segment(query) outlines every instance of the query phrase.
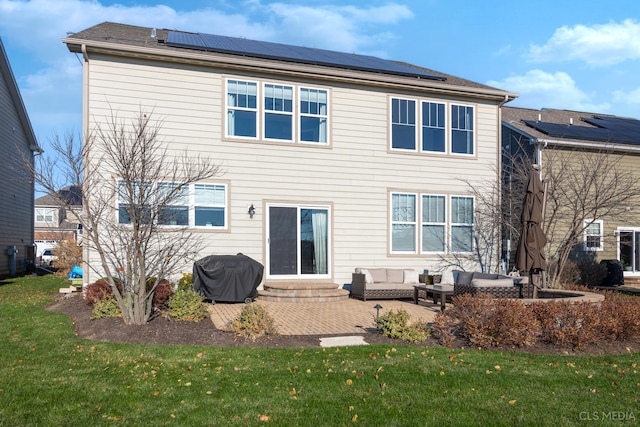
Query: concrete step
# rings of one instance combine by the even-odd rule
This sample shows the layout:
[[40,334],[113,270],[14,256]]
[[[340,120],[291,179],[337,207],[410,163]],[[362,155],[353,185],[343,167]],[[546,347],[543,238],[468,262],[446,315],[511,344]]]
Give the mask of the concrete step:
[[276,282],[264,284],[264,290],[259,290],[258,296],[258,300],[276,302],[297,302],[301,303],[310,302],[328,302],[348,299],[350,292],[344,289],[340,289],[338,284],[326,282],[313,283],[307,282]]

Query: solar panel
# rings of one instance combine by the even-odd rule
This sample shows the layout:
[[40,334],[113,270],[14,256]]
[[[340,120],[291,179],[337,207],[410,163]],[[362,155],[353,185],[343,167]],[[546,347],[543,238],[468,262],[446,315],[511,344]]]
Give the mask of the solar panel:
[[166,45],[176,47],[191,48],[215,52],[220,52],[255,57],[281,60],[302,63],[338,67],[342,68],[424,78],[442,81],[446,78],[391,61],[371,56],[346,53],[321,49],[310,48],[224,36],[199,33],[188,33],[176,31],[169,31]]
[[524,120],[525,124],[551,137],[582,140],[636,144],[640,144],[640,121],[634,119],[614,118],[608,117],[604,119],[596,117],[582,120],[599,127],[593,127],[543,122]]

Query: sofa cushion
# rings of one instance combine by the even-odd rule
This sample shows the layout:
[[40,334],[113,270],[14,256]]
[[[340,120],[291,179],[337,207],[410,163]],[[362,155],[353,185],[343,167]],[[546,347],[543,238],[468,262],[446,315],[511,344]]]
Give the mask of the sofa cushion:
[[403,283],[406,284],[417,284],[419,281],[419,272],[414,270],[404,270],[404,278]]
[[471,282],[471,286],[476,287],[513,287],[514,283],[512,279],[508,278],[504,279],[482,279],[474,278]]
[[368,269],[370,274],[371,274],[373,281],[373,283],[383,283],[387,282],[387,272],[385,268],[372,268]]
[[473,279],[497,279],[506,277],[507,276],[500,277],[500,275],[493,273],[486,273],[477,272],[473,273]]
[[398,283],[380,282],[382,283],[375,283],[366,286],[367,290],[413,290],[413,285],[409,284],[403,284],[402,282]]
[[403,283],[404,279],[404,270],[400,269],[387,269],[387,279],[386,281],[390,283]]

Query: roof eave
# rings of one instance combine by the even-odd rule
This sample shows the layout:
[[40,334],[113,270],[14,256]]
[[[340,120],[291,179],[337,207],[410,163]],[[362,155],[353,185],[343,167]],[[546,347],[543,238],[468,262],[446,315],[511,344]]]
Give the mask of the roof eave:
[[68,37],[62,40],[71,52],[82,53],[84,48],[85,53],[99,53],[117,56],[133,57],[151,59],[160,59],[176,62],[188,62],[221,68],[270,73],[284,76],[307,77],[322,80],[338,81],[346,83],[355,83],[404,90],[426,90],[443,94],[472,97],[504,103],[517,98],[517,94],[496,89],[459,86],[436,80],[346,69],[334,67],[321,66],[283,61],[275,61],[266,59],[211,52],[183,51],[145,46],[123,45],[114,43]]

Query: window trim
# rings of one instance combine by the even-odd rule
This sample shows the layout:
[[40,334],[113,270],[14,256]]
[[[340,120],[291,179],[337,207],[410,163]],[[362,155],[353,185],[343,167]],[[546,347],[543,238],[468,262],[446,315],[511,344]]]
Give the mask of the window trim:
[[[589,252],[597,252],[604,251],[604,221],[602,220],[585,219],[583,222],[584,231],[583,229],[583,250]],[[599,247],[592,247],[588,246],[588,236],[599,236]],[[588,227],[594,224],[598,224],[600,229],[600,233],[598,235],[594,234],[588,234]]]
[[[331,93],[330,88],[268,79],[255,79],[231,76],[225,76],[223,80],[222,102],[224,107],[222,112],[223,118],[223,139],[234,141],[267,143],[272,144],[299,145],[321,147],[325,148],[331,145]],[[266,85],[281,86],[291,88],[292,92],[292,110],[290,114],[291,118],[291,139],[266,138],[266,114],[285,114],[280,111],[266,110],[265,105]],[[228,99],[230,81],[256,84],[256,109],[229,106]],[[229,110],[255,111],[256,117],[256,136],[243,136],[229,134]],[[326,94],[326,114],[322,115],[308,114],[302,114],[300,106],[301,94],[302,89],[320,92]],[[317,117],[326,121],[326,132],[325,141],[307,141],[302,139],[302,127],[301,122],[303,117]]]
[[[40,223],[54,223],[56,218],[56,210],[55,208],[43,207],[36,207],[35,210],[35,222]],[[38,220],[38,211],[43,211],[42,217],[43,219],[42,220]],[[48,213],[50,214],[51,218],[50,220],[47,219]]]
[[[475,229],[475,216],[476,201],[474,195],[455,193],[457,194],[445,194],[434,192],[423,191],[419,192],[412,191],[390,190],[388,198],[388,222],[389,226],[388,231],[388,246],[390,255],[468,255],[474,253],[476,243],[471,235],[471,247],[469,251],[454,251],[452,245],[453,228],[456,226],[470,226],[472,234]],[[398,194],[405,195],[412,195],[416,197],[415,223],[414,244],[414,251],[404,251],[394,250],[393,245],[393,228],[394,224],[404,224],[410,222],[402,221],[394,221],[393,216],[393,196]],[[423,222],[423,208],[422,201],[424,196],[443,197],[445,202],[444,223],[444,251],[425,251],[422,246],[423,238],[423,226],[433,224],[432,222]],[[457,197],[472,200],[472,223],[453,223],[452,199]]]
[[[417,97],[408,97],[397,95],[388,95],[388,148],[390,152],[397,153],[432,155],[441,155],[469,158],[475,158],[477,150],[477,105],[475,104],[456,102],[437,99]],[[394,117],[393,110],[394,100],[403,100],[415,102],[415,129],[414,144],[412,149],[404,148],[395,148],[393,145],[393,137]],[[439,151],[425,150],[423,144],[425,124],[423,120],[425,104],[435,104],[444,105],[444,151]],[[470,132],[472,137],[471,146],[471,153],[453,153],[453,122],[452,111],[453,107],[459,107],[470,108],[473,115]]]
[[[222,182],[211,182],[203,181],[188,184],[184,184],[189,187],[186,196],[187,201],[188,221],[187,225],[181,224],[165,224],[159,223],[157,218],[154,225],[160,229],[183,228],[187,228],[197,230],[229,230],[229,184]],[[218,205],[214,204],[208,205],[196,205],[195,196],[195,187],[200,184],[224,187],[224,205]],[[195,225],[195,219],[196,209],[198,206],[203,207],[223,207],[224,225],[220,226],[201,226]],[[130,226],[130,222],[120,222],[120,211],[121,205],[126,205],[126,203],[121,203],[118,192],[119,183],[123,181],[122,179],[116,179],[115,208],[115,223],[121,226]],[[170,181],[159,180],[149,183],[155,188],[162,184],[176,184]],[[186,206],[183,204],[173,204],[165,206],[169,208]]]

